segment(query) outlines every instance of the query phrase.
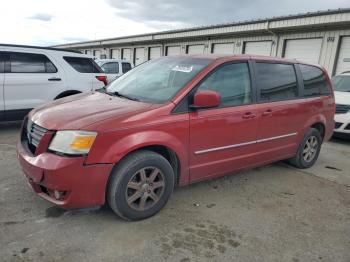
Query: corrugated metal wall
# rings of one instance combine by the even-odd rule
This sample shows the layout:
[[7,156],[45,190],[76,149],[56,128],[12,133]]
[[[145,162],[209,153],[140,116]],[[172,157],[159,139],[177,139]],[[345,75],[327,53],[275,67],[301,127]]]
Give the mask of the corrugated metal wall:
[[162,55],[165,55],[167,46],[180,46],[181,53],[185,55],[188,46],[202,44],[204,45],[204,53],[212,53],[213,45],[216,43],[235,43],[234,54],[243,54],[244,50],[243,50],[245,42],[256,41],[272,41],[272,47],[271,54],[272,56],[283,57],[287,40],[296,39],[322,38],[322,45],[319,63],[325,67],[328,71],[331,74],[335,73],[337,61],[337,57],[340,46],[340,41],[342,36],[350,36],[350,29],[347,30],[342,30],[322,31],[312,32],[294,33],[274,35],[266,35],[249,36],[217,38],[214,37],[210,39],[194,39],[190,37],[181,41],[169,41],[157,44],[158,43],[150,44],[133,44],[129,43],[125,45],[121,44],[116,45],[89,49],[85,48],[79,50],[85,53],[88,50],[101,50],[102,54],[106,55],[107,59],[111,57],[111,49],[121,50],[118,52],[120,59],[122,52],[120,51],[125,48],[129,48],[132,50],[131,55],[131,59],[134,60],[135,53],[134,49],[142,47],[145,48],[145,58],[149,59],[149,51],[151,47],[161,47],[162,51]]
[[287,40],[299,39],[321,38],[322,42],[319,63],[325,67],[331,75],[335,73],[341,38],[343,36],[350,36],[350,12],[332,12],[324,14],[309,16],[297,16],[279,20],[248,22],[246,23],[199,28],[169,32],[163,32],[154,34],[126,37],[81,43],[64,45],[58,46],[62,48],[73,48],[85,52],[101,50],[101,54],[109,58],[111,57],[112,49],[116,49],[121,59],[122,49],[127,48],[131,48],[131,60],[135,60],[135,48],[145,48],[145,60],[150,59],[150,47],[161,47],[161,55],[166,55],[167,46],[180,46],[181,53],[185,54],[191,45],[204,45],[204,53],[212,53],[214,44],[219,43],[234,43],[234,54],[240,54],[244,53],[245,43],[251,41],[272,41],[271,56],[284,57]]

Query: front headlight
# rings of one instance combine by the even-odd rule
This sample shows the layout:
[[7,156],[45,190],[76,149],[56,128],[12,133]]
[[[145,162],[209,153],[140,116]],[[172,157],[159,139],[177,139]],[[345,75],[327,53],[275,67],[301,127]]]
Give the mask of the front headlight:
[[74,155],[83,155],[88,154],[90,150],[97,135],[97,132],[85,131],[57,131],[54,137],[49,146],[49,150],[60,153]]

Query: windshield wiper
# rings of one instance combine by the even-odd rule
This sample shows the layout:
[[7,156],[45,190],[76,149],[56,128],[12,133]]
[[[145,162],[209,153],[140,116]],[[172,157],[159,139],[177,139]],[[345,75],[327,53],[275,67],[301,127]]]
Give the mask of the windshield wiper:
[[121,92],[116,91],[114,92],[108,92],[109,94],[114,95],[120,97],[121,97],[134,101],[140,101],[139,99],[125,95],[120,93]]

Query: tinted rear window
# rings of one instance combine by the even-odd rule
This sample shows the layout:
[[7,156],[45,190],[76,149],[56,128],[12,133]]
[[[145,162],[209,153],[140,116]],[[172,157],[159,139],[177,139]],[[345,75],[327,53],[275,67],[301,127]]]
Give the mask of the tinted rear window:
[[329,91],[327,81],[325,76],[322,70],[316,67],[307,65],[299,65],[303,77],[304,87],[304,95],[305,97],[309,97],[323,95],[328,95]]
[[131,65],[132,64],[128,63],[123,62],[122,65],[122,69],[123,73],[125,73],[131,70]]
[[10,72],[13,73],[53,73],[57,72],[57,70],[53,63],[49,60],[49,58],[42,54],[27,53],[13,52],[9,52],[10,60]]
[[268,63],[256,62],[257,72],[257,82],[259,87],[260,97],[260,101],[276,101],[292,99],[298,97],[298,91],[297,80],[295,70],[293,65],[289,64]]
[[62,58],[69,64],[77,71],[81,73],[98,73],[102,72],[98,65],[90,58],[78,57],[68,57],[66,56]]

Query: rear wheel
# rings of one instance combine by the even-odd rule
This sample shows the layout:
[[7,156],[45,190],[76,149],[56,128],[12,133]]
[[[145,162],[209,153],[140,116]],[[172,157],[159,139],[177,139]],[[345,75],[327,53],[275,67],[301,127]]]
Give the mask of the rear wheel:
[[314,165],[314,164],[317,160],[320,152],[322,142],[322,138],[320,133],[317,129],[313,128],[310,128],[308,132],[306,134],[303,140],[299,146],[298,151],[295,157],[289,160],[290,163],[295,166],[303,169],[308,168]]
[[107,201],[112,210],[119,216],[127,220],[137,220],[144,219],[153,215],[160,211],[166,204],[174,188],[174,172],[169,162],[163,156],[151,151],[138,151],[128,156],[119,163],[113,171],[109,180],[107,191]]

